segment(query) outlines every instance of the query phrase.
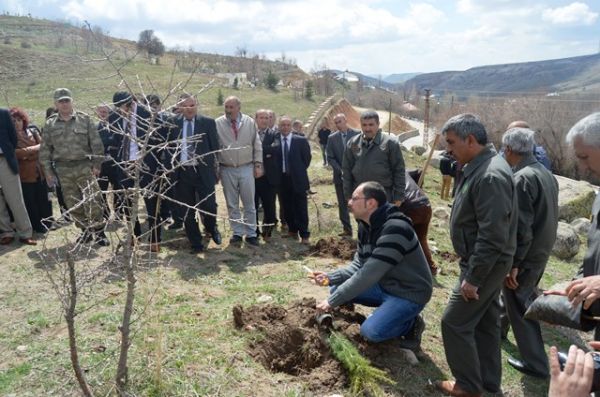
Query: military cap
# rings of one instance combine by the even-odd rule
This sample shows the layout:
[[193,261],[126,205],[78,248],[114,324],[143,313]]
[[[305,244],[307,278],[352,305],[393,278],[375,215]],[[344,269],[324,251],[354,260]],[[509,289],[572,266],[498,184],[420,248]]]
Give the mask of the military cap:
[[72,100],[72,95],[70,90],[66,88],[59,88],[54,91],[54,99],[55,101],[59,101],[65,99]]

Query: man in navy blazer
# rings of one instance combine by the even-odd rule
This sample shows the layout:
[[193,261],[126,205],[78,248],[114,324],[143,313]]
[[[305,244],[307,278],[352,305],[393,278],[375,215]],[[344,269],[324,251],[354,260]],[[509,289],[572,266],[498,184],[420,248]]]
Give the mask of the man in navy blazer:
[[[121,188],[129,189],[134,186],[134,172],[129,165],[142,157],[140,173],[140,186],[158,194],[161,185],[154,178],[160,165],[160,145],[165,141],[160,129],[154,130],[152,126],[152,114],[146,106],[134,100],[133,96],[127,92],[116,92],[113,97],[115,111],[111,112],[108,119],[110,132],[109,145],[115,152],[113,158],[118,163],[121,176],[119,182]],[[155,252],[160,252],[161,230],[160,212],[157,210],[158,200],[157,194],[144,194],[144,201],[146,206],[150,236],[150,251]],[[141,236],[141,225],[136,218],[134,229],[134,234],[137,239]],[[126,216],[130,214],[131,197],[124,199],[125,210]],[[143,148],[147,133],[153,133],[146,148]]]
[[303,244],[308,244],[310,235],[308,213],[307,192],[310,188],[307,170],[311,161],[311,155],[310,146],[306,138],[299,135],[292,134],[292,121],[290,117],[286,116],[281,116],[279,123],[279,134],[278,139],[280,143],[281,159],[279,166],[282,175],[281,188],[282,203],[284,208],[284,214],[288,228],[288,235],[297,239],[299,235]]
[[338,130],[330,135],[327,143],[327,159],[333,170],[333,178],[338,204],[338,209],[339,217],[343,227],[343,231],[339,236],[352,236],[352,226],[349,214],[348,204],[343,191],[342,168],[343,157],[347,142],[354,136],[360,132],[348,127],[345,114],[340,113],[334,116],[334,122]]
[[11,243],[14,239],[14,232],[10,224],[10,219],[6,209],[7,205],[12,211],[19,240],[25,244],[34,245],[37,243],[32,238],[32,228],[23,198],[18,169],[18,162],[15,153],[17,142],[16,131],[11,116],[7,109],[0,108],[0,187],[2,188],[0,192],[0,244],[5,245]]
[[[259,137],[261,141],[263,152],[263,164],[264,174],[260,177],[255,179],[255,208],[259,208],[259,202],[262,202],[263,214],[262,230],[260,233],[266,242],[271,236],[273,228],[277,221],[276,212],[276,193],[281,183],[281,169],[278,162],[281,158],[281,148],[275,138],[277,134],[269,128],[269,111],[265,109],[260,109],[256,111],[255,118]],[[259,215],[257,210],[257,231],[259,223]]]
[[[190,94],[181,94],[179,104],[180,114],[171,123],[173,127],[169,130],[168,139],[171,150],[170,156],[172,180],[175,184],[176,196],[178,200],[190,206],[199,208],[205,230],[209,233],[216,244],[221,245],[222,239],[216,221],[217,206],[215,194],[215,186],[217,182],[217,166],[216,153],[219,149],[215,120],[201,115],[197,114],[197,99]],[[185,208],[184,226],[187,237],[191,244],[193,253],[203,252],[204,248],[202,237],[196,218],[196,211]]]

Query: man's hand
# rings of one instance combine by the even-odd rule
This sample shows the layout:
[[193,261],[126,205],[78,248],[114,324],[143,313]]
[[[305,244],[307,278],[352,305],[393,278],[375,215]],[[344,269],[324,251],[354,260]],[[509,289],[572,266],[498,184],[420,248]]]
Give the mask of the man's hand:
[[51,188],[56,186],[56,182],[57,180],[55,176],[50,173],[47,173],[46,176],[46,182],[48,187]]
[[587,354],[582,350],[571,344],[566,364],[563,371],[560,370],[557,351],[556,347],[552,346],[550,350],[550,368],[551,378],[548,397],[562,397],[566,396],[573,397],[589,397],[594,375],[594,362],[591,354]]
[[519,285],[517,281],[517,277],[519,270],[518,268],[512,268],[510,272],[506,275],[504,282],[505,286],[510,289],[515,290]]
[[461,286],[460,290],[464,300],[468,302],[470,300],[478,300],[479,298],[478,292],[478,287],[471,284],[465,280],[463,280],[461,284]]
[[256,163],[254,167],[254,176],[255,178],[259,178],[263,176],[264,174],[264,170],[262,164],[263,163]]
[[328,286],[330,282],[329,278],[326,273],[319,271],[312,271],[314,272],[308,274],[308,278],[312,280],[316,285],[323,286]]
[[583,301],[583,308],[588,309],[600,296],[600,276],[596,275],[597,276],[590,276],[574,280],[567,286],[565,291],[569,300],[573,306],[576,306]]
[[97,167],[93,166],[92,169],[92,175],[97,178],[98,177],[100,176],[100,169]]
[[402,205],[403,201],[401,200],[396,200],[392,203],[396,206],[399,207]]
[[331,310],[331,306],[329,304],[327,300],[323,300],[323,301],[316,305],[316,309],[326,312],[330,311]]

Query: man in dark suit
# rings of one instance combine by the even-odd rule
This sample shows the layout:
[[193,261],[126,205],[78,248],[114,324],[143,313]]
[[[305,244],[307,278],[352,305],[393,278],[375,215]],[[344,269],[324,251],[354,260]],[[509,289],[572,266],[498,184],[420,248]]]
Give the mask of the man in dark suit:
[[[202,217],[205,230],[209,233],[216,244],[221,244],[222,239],[216,224],[217,205],[215,195],[215,186],[217,182],[217,171],[216,152],[219,148],[217,133],[214,119],[197,114],[197,99],[190,94],[181,94],[178,108],[182,111],[171,123],[174,127],[169,130],[168,140],[171,145],[171,152],[172,178],[175,184],[177,199],[189,206],[198,207],[202,213]],[[196,218],[196,212],[186,207],[185,211],[184,224],[186,234],[191,244],[193,253],[203,252],[204,248],[200,231]]]
[[307,191],[310,189],[307,171],[311,161],[311,153],[309,144],[306,138],[298,135],[292,134],[292,119],[286,116],[281,116],[279,123],[279,134],[278,139],[280,143],[281,157],[279,164],[282,174],[281,193],[285,216],[288,227],[288,235],[297,239],[299,235],[303,244],[308,244],[310,235],[308,227],[309,222],[308,214]]
[[[255,207],[259,209],[259,200],[262,204],[263,212],[262,232],[260,233],[266,242],[271,237],[274,226],[277,221],[275,199],[277,190],[281,183],[281,169],[278,165],[277,159],[281,159],[281,154],[280,147],[275,144],[280,142],[275,140],[276,134],[269,127],[270,115],[268,110],[264,109],[260,109],[256,111],[255,118],[259,137],[261,140],[263,151],[263,161],[264,175],[255,179]],[[257,210],[257,225],[259,224]]]
[[[143,195],[148,217],[148,223],[150,234],[150,252],[160,252],[161,230],[160,214],[158,210],[158,194],[161,189],[161,181],[154,178],[160,167],[160,145],[164,140],[159,131],[152,128],[152,114],[146,106],[134,100],[133,96],[127,92],[116,92],[112,98],[116,110],[109,115],[110,140],[109,146],[118,148],[114,159],[118,164],[121,175],[120,186],[125,189],[132,189],[135,184],[134,175],[136,171],[132,165],[140,166],[140,187],[154,193]],[[124,200],[124,212],[128,218],[131,212],[132,196],[136,192],[126,192]],[[137,240],[142,234],[139,219],[135,219],[134,234]],[[151,134],[146,147],[144,147],[147,134]]]
[[343,227],[343,231],[339,236],[352,236],[352,228],[348,209],[347,205],[347,201],[344,197],[342,175],[342,164],[344,152],[347,143],[351,138],[360,132],[348,127],[345,115],[339,112],[334,118],[334,122],[337,128],[336,132],[329,136],[327,144],[327,160],[333,171],[333,179],[338,203],[339,217]]
[[18,164],[15,152],[17,141],[16,131],[12,120],[10,114],[7,109],[0,108],[0,222],[0,244],[5,245],[11,243],[14,239],[14,232],[10,224],[10,220],[7,209],[7,204],[13,214],[15,224],[20,242],[30,245],[34,245],[37,243],[32,238],[32,226],[24,202],[18,169]]

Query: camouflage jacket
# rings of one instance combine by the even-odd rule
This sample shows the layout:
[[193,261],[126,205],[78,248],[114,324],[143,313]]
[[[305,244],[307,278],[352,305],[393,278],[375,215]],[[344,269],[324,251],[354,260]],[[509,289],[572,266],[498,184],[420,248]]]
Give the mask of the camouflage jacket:
[[57,113],[48,118],[43,129],[43,138],[40,150],[40,161],[47,170],[55,170],[54,164],[66,164],[76,162],[89,162],[89,165],[99,167],[104,158],[104,148],[100,137],[97,131],[96,124],[84,113],[75,111],[71,118],[67,121],[60,119]]

